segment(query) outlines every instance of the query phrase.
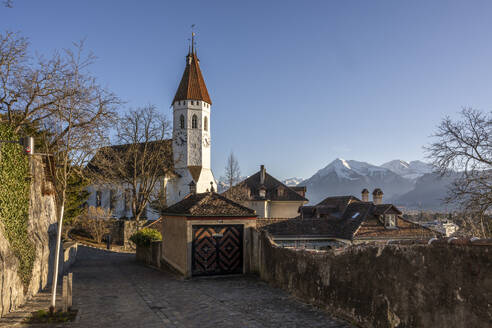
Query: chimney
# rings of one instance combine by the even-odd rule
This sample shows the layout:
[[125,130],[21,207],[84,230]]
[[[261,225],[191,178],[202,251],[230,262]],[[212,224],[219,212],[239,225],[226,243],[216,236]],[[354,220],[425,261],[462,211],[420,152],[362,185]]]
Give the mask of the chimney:
[[362,201],[365,202],[369,202],[369,193],[368,189],[364,188],[361,193],[362,195]]
[[265,180],[266,170],[264,165],[261,165],[260,168],[260,184],[263,185],[264,185]]
[[376,205],[382,204],[383,194],[382,190],[378,188],[375,188],[373,192],[373,203]]

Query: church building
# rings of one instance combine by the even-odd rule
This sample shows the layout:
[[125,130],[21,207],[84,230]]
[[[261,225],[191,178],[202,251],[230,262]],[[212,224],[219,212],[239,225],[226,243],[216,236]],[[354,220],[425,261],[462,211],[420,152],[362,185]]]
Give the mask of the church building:
[[[200,64],[194,44],[194,35],[193,33],[192,44],[186,58],[186,64],[184,72],[172,102],[173,114],[173,125],[172,140],[164,140],[172,144],[172,153],[174,166],[173,173],[164,175],[158,186],[165,196],[164,202],[168,207],[182,200],[191,191],[198,193],[217,190],[217,184],[211,169],[211,108],[212,102],[200,69]],[[111,209],[114,217],[132,217],[131,207],[128,203],[128,196],[129,188],[116,181],[112,186],[94,184],[88,187],[89,194],[88,206],[102,207]],[[157,219],[161,214],[148,206],[144,216],[150,219]],[[90,169],[97,170],[98,163],[96,154],[89,164]],[[125,145],[109,146],[118,151],[124,150]]]

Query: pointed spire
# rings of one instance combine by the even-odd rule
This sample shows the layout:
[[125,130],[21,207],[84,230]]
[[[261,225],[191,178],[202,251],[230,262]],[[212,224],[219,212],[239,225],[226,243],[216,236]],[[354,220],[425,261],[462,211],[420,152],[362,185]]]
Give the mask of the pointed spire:
[[[180,83],[174,98],[173,101],[173,105],[176,101],[187,100],[199,100],[207,102],[208,104],[212,104],[211,100],[200,69],[199,62],[196,54],[195,39],[196,34],[192,32],[191,44],[189,47],[189,51],[186,57],[186,66]],[[192,24],[192,29],[195,27]]]

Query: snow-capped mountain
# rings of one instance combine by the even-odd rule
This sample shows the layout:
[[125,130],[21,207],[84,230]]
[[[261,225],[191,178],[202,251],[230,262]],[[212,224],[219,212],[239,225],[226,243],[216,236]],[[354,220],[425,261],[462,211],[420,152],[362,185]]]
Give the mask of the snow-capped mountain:
[[[217,185],[218,193],[221,193],[229,189],[229,183],[225,177],[221,177],[217,180],[216,181]],[[238,183],[244,180],[250,176],[240,176],[236,182],[237,183]]]
[[394,160],[383,164],[381,167],[386,168],[403,177],[412,180],[414,180],[420,177],[433,171],[433,167],[431,164],[425,163],[421,161],[416,160],[416,161],[407,162],[402,160]]
[[286,185],[292,187],[297,185],[305,179],[298,177],[294,177],[292,178],[287,178],[281,181]]
[[362,189],[366,188],[370,190],[377,188],[382,188],[386,199],[401,195],[409,191],[413,188],[413,184],[411,180],[403,177],[387,168],[376,166],[368,163],[351,160],[346,160],[338,158],[316,173],[310,178],[299,184],[307,187],[307,197],[312,205],[329,196],[346,195],[352,195],[359,197]]

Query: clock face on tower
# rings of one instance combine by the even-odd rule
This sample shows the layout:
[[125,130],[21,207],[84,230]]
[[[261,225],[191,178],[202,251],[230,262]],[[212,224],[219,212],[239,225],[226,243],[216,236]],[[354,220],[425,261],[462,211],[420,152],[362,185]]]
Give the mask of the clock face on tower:
[[175,138],[175,143],[178,145],[183,145],[187,143],[187,134],[183,132],[179,131],[181,132],[177,132]]
[[203,142],[203,146],[205,147],[209,147],[210,145],[210,141],[209,137],[204,137]]

